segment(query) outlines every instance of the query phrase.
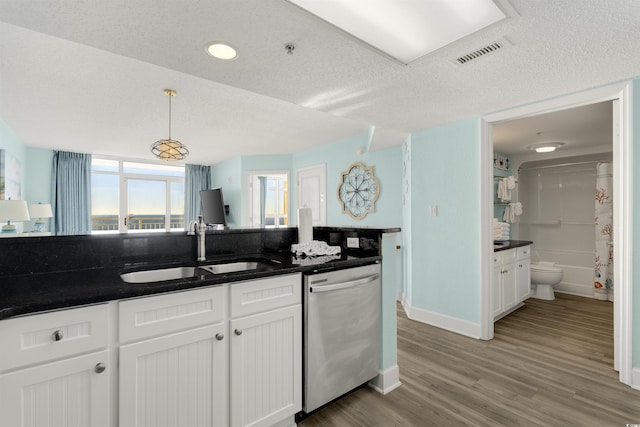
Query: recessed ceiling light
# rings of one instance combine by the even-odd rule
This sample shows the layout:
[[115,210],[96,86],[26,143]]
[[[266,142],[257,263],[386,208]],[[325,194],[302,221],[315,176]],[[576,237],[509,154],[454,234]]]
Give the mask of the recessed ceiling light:
[[529,149],[534,150],[539,153],[546,153],[555,151],[558,148],[566,144],[562,142],[551,142],[549,143],[543,143],[532,145],[528,147]]
[[228,60],[235,59],[237,56],[237,51],[233,47],[226,43],[220,42],[212,42],[207,45],[206,49],[209,54],[214,57],[219,59]]
[[352,0],[330,1],[304,0],[287,0],[290,2],[389,56],[407,64],[433,51],[508,17],[492,0],[454,0],[440,1],[406,0],[400,2],[396,0]]

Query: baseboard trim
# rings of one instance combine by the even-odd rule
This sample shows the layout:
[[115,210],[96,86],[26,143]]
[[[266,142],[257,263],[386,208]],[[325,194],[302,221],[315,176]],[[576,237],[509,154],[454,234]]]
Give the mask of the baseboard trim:
[[476,323],[464,320],[422,309],[403,304],[405,311],[410,319],[434,326],[453,332],[463,335],[478,339],[481,339],[481,327],[480,323]]
[[640,368],[632,368],[631,377],[631,384],[629,384],[631,387],[637,390],[640,390]]
[[399,378],[399,365],[395,365],[391,367],[380,371],[377,377],[371,380],[367,385],[372,388],[381,394],[385,395],[402,385]]

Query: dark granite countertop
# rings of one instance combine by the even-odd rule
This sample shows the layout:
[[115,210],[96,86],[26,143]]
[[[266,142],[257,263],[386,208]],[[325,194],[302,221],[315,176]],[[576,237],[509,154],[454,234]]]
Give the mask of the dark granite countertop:
[[[153,264],[144,262],[126,265],[122,267],[104,267],[42,273],[0,276],[0,320],[15,316],[49,310],[58,309],[168,292],[191,289],[296,272],[310,273],[335,270],[380,262],[381,257],[370,253],[357,254],[349,253],[331,257],[305,258],[299,259],[288,252],[267,252],[258,254],[237,256],[231,258],[215,257],[206,261]],[[269,260],[270,267],[263,269],[205,276],[194,278],[140,284],[126,283],[121,279],[120,274],[133,271],[182,266],[194,266],[253,259],[264,259]]]
[[509,240],[504,243],[505,244],[500,244],[500,246],[497,245],[499,244],[494,243],[494,252],[497,252],[515,248],[530,245],[534,243],[532,241],[520,240]]

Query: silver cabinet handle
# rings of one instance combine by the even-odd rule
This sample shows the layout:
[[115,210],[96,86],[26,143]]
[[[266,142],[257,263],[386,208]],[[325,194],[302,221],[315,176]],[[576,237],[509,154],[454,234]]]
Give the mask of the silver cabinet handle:
[[104,363],[100,362],[101,363],[96,364],[94,370],[98,374],[103,372],[106,370],[106,366]]
[[235,335],[240,336],[242,334],[242,330],[238,329],[235,329],[234,331]]
[[61,331],[63,330],[56,330],[52,335],[52,339],[55,341],[61,341],[64,337],[64,333]]
[[217,333],[215,336],[215,338],[219,341],[223,340],[224,338],[224,334],[220,333]]

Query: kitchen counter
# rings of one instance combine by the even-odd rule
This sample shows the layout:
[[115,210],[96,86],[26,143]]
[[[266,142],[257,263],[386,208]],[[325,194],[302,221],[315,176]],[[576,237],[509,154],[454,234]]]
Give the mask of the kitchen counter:
[[503,244],[499,245],[494,243],[494,252],[497,252],[515,248],[530,245],[534,243],[532,241],[518,240],[510,240]]
[[[212,258],[202,262],[156,263],[137,263],[133,266],[93,268],[68,271],[6,276],[0,278],[0,320],[10,317],[48,310],[58,309],[167,292],[178,291],[239,281],[297,272],[323,272],[380,262],[382,256],[369,254],[355,255],[342,254],[334,257],[298,258],[287,252],[262,253],[224,258]],[[265,259],[273,261],[268,269],[254,270],[212,275],[204,279],[192,278],[146,283],[126,283],[121,279],[120,274],[134,271],[181,266],[194,266],[254,259]]]

